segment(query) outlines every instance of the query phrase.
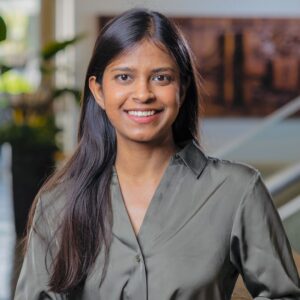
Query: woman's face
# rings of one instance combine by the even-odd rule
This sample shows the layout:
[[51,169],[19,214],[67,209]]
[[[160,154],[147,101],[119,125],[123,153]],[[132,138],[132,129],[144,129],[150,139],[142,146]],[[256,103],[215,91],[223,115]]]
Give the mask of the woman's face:
[[167,53],[149,41],[145,40],[127,52],[114,59],[106,68],[103,75],[102,84],[98,84],[94,76],[90,77],[89,86],[98,104],[105,110],[108,117],[116,131],[117,139],[125,141],[160,143],[173,140],[172,131],[172,125],[178,114],[181,105],[180,92],[180,75],[178,67],[173,58]]

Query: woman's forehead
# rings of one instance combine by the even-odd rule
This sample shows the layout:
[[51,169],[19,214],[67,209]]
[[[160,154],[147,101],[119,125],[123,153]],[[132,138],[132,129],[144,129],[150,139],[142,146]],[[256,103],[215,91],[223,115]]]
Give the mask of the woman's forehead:
[[127,64],[138,67],[141,64],[146,65],[148,64],[153,66],[156,64],[161,66],[159,67],[173,67],[175,70],[178,67],[176,61],[164,45],[155,41],[145,39],[133,45],[127,49],[123,51],[117,56],[111,60],[107,67],[109,69],[113,68],[120,65],[124,65],[124,68]]

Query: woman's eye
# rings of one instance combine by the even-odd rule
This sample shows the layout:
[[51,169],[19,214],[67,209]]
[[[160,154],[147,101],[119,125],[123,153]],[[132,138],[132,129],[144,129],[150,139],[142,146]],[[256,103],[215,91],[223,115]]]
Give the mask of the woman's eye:
[[172,79],[170,75],[156,75],[152,78],[156,81],[163,83],[167,83],[171,82]]
[[126,82],[130,80],[130,76],[127,74],[119,74],[114,77],[119,81],[124,82]]

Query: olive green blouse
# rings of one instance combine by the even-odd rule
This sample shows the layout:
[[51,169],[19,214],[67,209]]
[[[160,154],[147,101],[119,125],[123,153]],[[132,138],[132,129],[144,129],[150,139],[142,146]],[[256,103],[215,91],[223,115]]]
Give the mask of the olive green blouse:
[[[109,254],[108,268],[103,284],[99,287],[104,256],[101,250],[82,290],[71,299],[97,300],[195,300],[225,300],[230,299],[239,272],[253,298],[257,300],[270,299],[300,299],[299,277],[291,253],[291,248],[283,228],[280,218],[258,170],[246,164],[208,156],[191,140],[170,158],[168,166],[151,201],[138,234],[135,234],[123,200],[115,167],[111,182],[111,197],[113,213],[113,238]],[[20,300],[51,299],[67,299],[66,296],[49,292],[47,285],[49,274],[45,265],[46,245],[32,229],[30,236],[29,245],[17,286],[15,299]],[[49,241],[55,230],[57,222],[64,205],[64,193],[54,191],[41,196],[35,215],[35,223]],[[51,256],[47,254],[46,263],[51,270]],[[47,211],[45,217],[38,218],[40,209]]]

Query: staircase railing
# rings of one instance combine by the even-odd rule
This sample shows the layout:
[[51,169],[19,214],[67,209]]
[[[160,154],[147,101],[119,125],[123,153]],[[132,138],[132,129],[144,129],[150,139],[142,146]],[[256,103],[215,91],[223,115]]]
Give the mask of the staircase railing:
[[266,117],[247,133],[236,139],[231,143],[221,148],[213,153],[213,155],[219,157],[223,157],[227,155],[238,148],[242,145],[268,129],[272,127],[293,114],[300,110],[300,96],[299,96],[283,106],[277,110]]
[[[295,113],[300,110],[300,95],[293,100],[283,106],[268,116],[266,117],[247,133],[236,139],[231,143],[214,152],[213,155],[219,157],[223,157],[227,155],[237,149],[250,140],[251,140],[260,134],[273,127],[277,124]],[[300,180],[300,162],[279,172],[274,175],[266,179],[266,185],[271,194],[275,196],[293,184]],[[300,194],[299,196],[285,204],[278,209],[280,215],[283,219],[287,218],[296,212],[300,210]]]

